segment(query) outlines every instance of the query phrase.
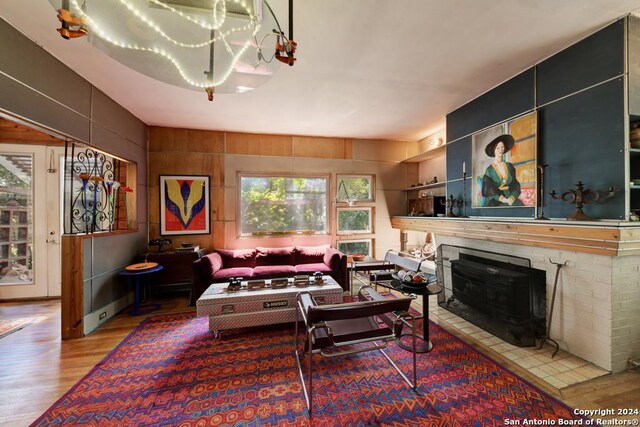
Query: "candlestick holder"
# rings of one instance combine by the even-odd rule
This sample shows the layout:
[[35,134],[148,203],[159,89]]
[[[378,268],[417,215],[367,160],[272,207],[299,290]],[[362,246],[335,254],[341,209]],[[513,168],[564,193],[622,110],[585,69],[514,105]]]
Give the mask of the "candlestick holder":
[[538,220],[548,220],[550,219],[544,216],[544,172],[547,166],[549,165],[545,164],[543,165],[538,165],[537,168],[539,171],[539,184],[540,182],[539,193],[540,198],[539,205],[539,209],[537,215],[535,219]]
[[453,213],[453,208],[461,206],[460,205],[461,201],[453,197],[453,193],[447,199],[443,200],[441,200],[441,205],[445,206],[446,208],[446,212],[445,216],[448,217],[456,217],[458,216]]
[[459,206],[463,207],[462,208],[462,213],[461,218],[469,218],[466,214],[466,170],[463,170],[463,187],[462,196],[459,202]]
[[593,191],[589,189],[584,190],[584,184],[580,181],[577,182],[575,190],[569,190],[559,195],[554,189],[549,193],[553,198],[565,201],[576,205],[576,211],[571,215],[566,218],[569,220],[591,220],[592,218],[585,214],[582,209],[585,204],[595,204],[600,201],[608,199],[614,196],[615,192],[615,188],[612,186],[608,189],[607,193],[602,194],[597,191]]

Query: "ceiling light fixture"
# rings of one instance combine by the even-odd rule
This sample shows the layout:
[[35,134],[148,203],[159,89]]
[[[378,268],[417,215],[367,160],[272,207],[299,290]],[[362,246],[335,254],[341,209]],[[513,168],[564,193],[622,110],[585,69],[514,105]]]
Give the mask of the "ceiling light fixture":
[[[289,0],[289,33],[286,37],[268,1],[266,0],[49,0],[57,10],[61,26],[58,31],[64,39],[71,39],[88,35],[89,42],[121,63],[146,75],[169,84],[206,92],[210,101],[215,93],[239,93],[238,87],[255,88],[267,82],[279,67],[279,63],[294,64],[297,45],[293,38],[293,0]],[[274,40],[275,49],[268,54],[262,49],[266,40]]]

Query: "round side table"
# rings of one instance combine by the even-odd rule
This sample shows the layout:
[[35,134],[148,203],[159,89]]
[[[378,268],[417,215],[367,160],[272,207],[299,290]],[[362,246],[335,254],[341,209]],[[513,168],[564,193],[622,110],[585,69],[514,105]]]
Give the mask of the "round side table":
[[161,304],[149,304],[141,305],[140,293],[141,279],[142,278],[162,270],[163,266],[157,264],[147,268],[139,266],[142,264],[134,264],[129,266],[124,270],[120,272],[120,275],[132,277],[135,288],[135,302],[134,309],[130,311],[130,315],[140,315],[152,312],[160,308]]

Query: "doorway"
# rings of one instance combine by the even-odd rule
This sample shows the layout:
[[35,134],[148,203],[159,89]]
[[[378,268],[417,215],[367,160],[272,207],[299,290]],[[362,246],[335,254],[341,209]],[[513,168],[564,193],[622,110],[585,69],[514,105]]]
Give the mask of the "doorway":
[[0,145],[0,300],[30,298],[61,297],[61,288],[60,261],[61,257],[60,246],[61,203],[60,164],[64,152],[63,148],[40,145],[4,144]]

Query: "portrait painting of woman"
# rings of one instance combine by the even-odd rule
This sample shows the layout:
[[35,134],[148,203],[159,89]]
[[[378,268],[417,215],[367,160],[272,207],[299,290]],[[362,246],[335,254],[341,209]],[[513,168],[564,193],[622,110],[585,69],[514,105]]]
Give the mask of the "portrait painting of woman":
[[504,161],[504,156],[513,146],[515,142],[513,136],[507,134],[503,134],[492,140],[485,148],[485,153],[490,157],[494,158],[492,163],[486,169],[482,181],[482,193],[484,206],[492,207],[499,206],[523,206],[523,204],[518,198],[521,192],[521,186],[517,179],[515,168],[512,163]]
[[472,163],[473,167],[472,186],[472,208],[531,207],[536,205],[536,140],[537,118],[536,114],[532,113],[495,126],[472,136]]

